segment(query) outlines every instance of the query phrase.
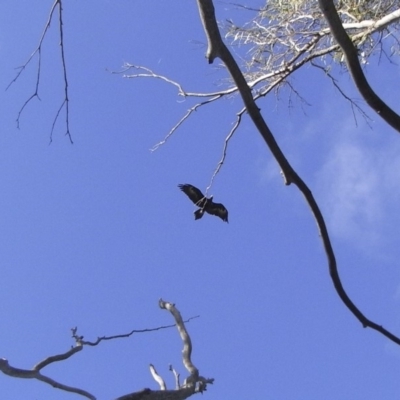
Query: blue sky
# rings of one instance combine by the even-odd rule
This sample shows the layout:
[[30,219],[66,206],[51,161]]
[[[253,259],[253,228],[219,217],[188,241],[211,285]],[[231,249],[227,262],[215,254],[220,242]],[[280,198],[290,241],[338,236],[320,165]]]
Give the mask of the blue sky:
[[[220,88],[227,71],[205,61],[205,39],[194,2],[132,1],[64,2],[65,49],[70,93],[70,118],[73,146],[65,135],[63,118],[57,123],[51,146],[49,140],[52,121],[64,95],[56,25],[54,21],[43,45],[40,101],[33,100],[22,114],[19,131],[15,122],[19,109],[34,90],[37,58],[10,89],[0,95],[0,263],[2,283],[0,294],[0,355],[16,367],[29,368],[47,356],[67,351],[73,343],[69,329],[76,326],[86,340],[172,323],[171,316],[157,307],[159,297],[175,303],[184,317],[201,315],[187,325],[194,345],[193,360],[203,376],[216,378],[203,397],[210,399],[397,399],[400,394],[400,349],[369,329],[365,331],[340,301],[333,288],[313,217],[296,187],[284,187],[276,164],[247,115],[230,143],[227,160],[209,192],[229,209],[229,225],[210,215],[194,222],[192,204],[177,188],[178,183],[192,183],[204,191],[221,156],[224,140],[243,104],[235,97],[201,108],[157,152],[149,152],[196,101],[178,98],[174,87],[153,79],[129,80],[115,74],[125,62],[144,65],[179,82],[189,91],[208,92]],[[318,69],[306,68],[294,74],[294,84],[311,105],[304,108],[299,101],[289,110],[284,92],[278,101],[273,94],[259,103],[266,120],[292,164],[309,185],[326,217],[344,286],[356,305],[371,319],[400,335],[399,205],[400,195],[400,136],[371,113],[371,129],[360,116],[356,124],[350,107]],[[145,387],[158,389],[147,368],[152,362],[172,389],[174,382],[167,365],[171,364],[184,376],[181,360],[181,340],[173,329],[110,342],[85,350],[66,361],[47,368],[42,372],[64,383],[90,391],[100,399],[111,399]],[[5,88],[39,41],[52,1],[5,1],[0,3],[0,85]],[[3,399],[71,399],[80,397],[53,389],[40,382],[18,380],[0,374]],[[365,69],[372,85],[396,110],[398,103],[399,66],[373,58]],[[225,3],[215,3],[219,20],[252,18]],[[343,89],[362,103],[347,74],[337,74]]]

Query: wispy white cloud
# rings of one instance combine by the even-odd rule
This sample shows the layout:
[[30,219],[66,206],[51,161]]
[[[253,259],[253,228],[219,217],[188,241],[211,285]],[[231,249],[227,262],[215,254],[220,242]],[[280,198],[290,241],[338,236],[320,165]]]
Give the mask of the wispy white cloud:
[[339,237],[352,240],[363,246],[379,244],[383,236],[382,232],[387,221],[395,214],[397,220],[398,210],[392,209],[399,199],[400,191],[400,144],[391,140],[380,140],[372,141],[361,135],[342,135],[336,137],[320,171],[317,175],[317,193],[323,207],[331,233]]
[[346,237],[351,236],[377,223],[381,217],[381,197],[378,187],[378,174],[371,155],[366,149],[352,143],[341,142],[336,145],[328,155],[328,159],[323,167],[319,178],[324,204],[328,212],[331,227],[335,233]]

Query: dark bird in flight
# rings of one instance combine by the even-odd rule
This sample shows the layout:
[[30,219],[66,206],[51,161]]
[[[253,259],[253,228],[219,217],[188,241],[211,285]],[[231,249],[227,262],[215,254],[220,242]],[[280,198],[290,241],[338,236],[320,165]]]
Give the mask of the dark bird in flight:
[[222,219],[223,221],[228,222],[228,212],[226,208],[222,204],[213,202],[213,196],[206,198],[199,189],[189,184],[179,184],[178,186],[192,201],[195,205],[199,207],[194,213],[195,217],[195,220],[202,218],[204,211],[212,215],[215,215]]

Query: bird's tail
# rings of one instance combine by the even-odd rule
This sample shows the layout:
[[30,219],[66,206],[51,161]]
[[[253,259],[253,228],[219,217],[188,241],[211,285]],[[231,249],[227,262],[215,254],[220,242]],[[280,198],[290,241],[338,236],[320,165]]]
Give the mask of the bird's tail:
[[204,213],[204,210],[203,209],[199,209],[194,212],[195,218],[195,220],[201,219]]

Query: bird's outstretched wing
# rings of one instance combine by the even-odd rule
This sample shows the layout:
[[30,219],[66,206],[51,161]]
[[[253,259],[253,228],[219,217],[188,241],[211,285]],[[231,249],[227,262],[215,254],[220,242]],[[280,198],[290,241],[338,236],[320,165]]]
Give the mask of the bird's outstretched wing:
[[178,186],[190,199],[194,204],[196,204],[205,197],[200,190],[192,185],[188,184],[179,184]]
[[228,211],[223,204],[220,203],[208,202],[206,206],[205,211],[212,215],[213,215],[217,216],[223,220],[223,221],[228,222]]

